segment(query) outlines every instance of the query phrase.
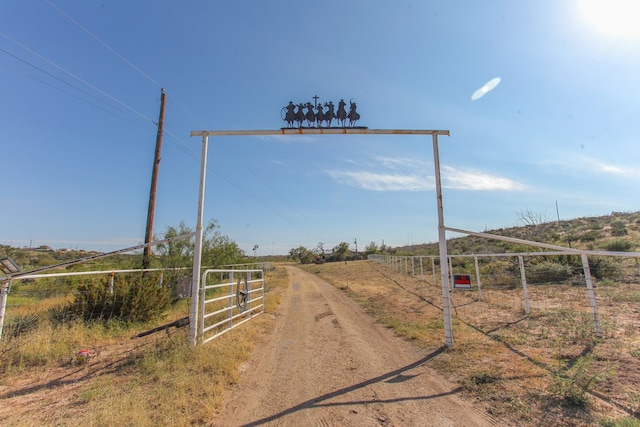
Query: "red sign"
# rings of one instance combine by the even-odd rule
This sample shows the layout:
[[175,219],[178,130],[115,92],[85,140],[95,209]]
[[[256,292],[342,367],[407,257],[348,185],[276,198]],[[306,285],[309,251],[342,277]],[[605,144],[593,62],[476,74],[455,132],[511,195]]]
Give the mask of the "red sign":
[[454,274],[453,277],[453,287],[459,289],[469,289],[472,287],[471,282],[471,276],[468,274]]

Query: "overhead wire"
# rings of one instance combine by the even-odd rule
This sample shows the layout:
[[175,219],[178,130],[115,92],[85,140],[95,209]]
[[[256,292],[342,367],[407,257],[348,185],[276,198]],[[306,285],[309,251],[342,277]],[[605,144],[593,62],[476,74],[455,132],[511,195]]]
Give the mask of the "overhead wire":
[[[247,188],[235,183],[228,178],[216,171],[211,166],[207,165],[207,170],[240,191],[254,198],[261,199],[259,195],[255,194]],[[173,133],[167,132],[170,137],[170,142],[172,143],[185,153],[197,161],[201,161],[198,155],[192,152],[188,148],[177,142],[183,142],[177,137]],[[285,221],[305,231],[301,226],[291,219],[286,217],[273,208],[267,203],[263,201],[263,204],[273,213]]]
[[[0,63],[1,64],[27,77],[35,80],[47,86],[73,97],[94,107],[134,124],[139,125],[139,123],[132,121],[128,117],[119,115],[114,112],[107,109],[88,100],[54,85],[44,80],[38,78],[6,63]],[[110,106],[112,105],[109,104],[92,94],[66,81],[27,61],[1,48],[0,51],[50,77],[98,101]],[[123,112],[122,110],[118,110],[119,112]]]
[[94,90],[104,96],[143,118],[153,123],[154,123],[153,119],[136,110],[113,96],[96,87],[85,80],[79,77],[40,54],[5,34],[0,31],[0,36],[5,38],[51,65]]
[[49,0],[45,0],[49,5],[55,9],[60,13],[93,38],[101,44],[119,58],[139,73],[148,79],[159,87],[161,85],[153,79],[119,53],[96,35],[94,34],[83,26],[76,20],[66,13],[52,2]]
[[[95,40],[130,67],[158,87],[164,89],[167,96],[175,102],[179,107],[200,124],[203,122],[188,109],[169,91],[164,88],[155,80],[126,58],[95,34],[89,30],[59,7],[49,0],[45,0],[46,3]],[[157,123],[150,118],[123,103],[74,75],[63,68],[56,65],[15,41],[2,33],[0,34],[43,59],[107,97],[115,101],[148,120],[157,126]],[[171,136],[170,142],[175,145],[183,152],[197,161],[199,160],[199,156],[189,150],[188,145],[179,138],[168,131],[164,132]],[[258,197],[249,190],[233,182],[208,166],[208,170],[235,188],[253,197]],[[264,205],[277,216],[295,226],[302,229],[300,225],[277,211],[267,203],[263,201]],[[262,182],[265,182],[253,170],[247,169]]]

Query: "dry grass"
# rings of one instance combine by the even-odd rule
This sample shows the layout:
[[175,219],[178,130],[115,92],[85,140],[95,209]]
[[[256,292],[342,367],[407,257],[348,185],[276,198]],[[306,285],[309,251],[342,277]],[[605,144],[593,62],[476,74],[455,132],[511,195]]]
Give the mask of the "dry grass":
[[[633,417],[639,415],[640,361],[640,336],[637,329],[637,305],[632,285],[616,285],[607,291],[616,299],[612,304],[603,289],[599,294],[605,340],[596,340],[584,288],[571,285],[546,289],[539,287],[531,289],[532,313],[527,317],[521,308],[522,289],[485,290],[483,301],[478,301],[476,292],[456,291],[451,296],[454,312],[453,326],[455,341],[454,346],[430,361],[432,367],[463,386],[467,397],[486,407],[489,412],[516,425],[555,425],[572,426],[595,425],[636,425]],[[381,322],[400,335],[429,350],[435,350],[444,343],[443,315],[441,309],[441,288],[430,283],[432,275],[425,273],[425,278],[411,277],[367,261],[304,266],[304,268],[347,292]]]
[[[85,425],[89,426],[126,425],[146,426],[167,425],[181,426],[206,425],[222,407],[225,389],[237,381],[240,368],[275,320],[273,315],[288,280],[285,268],[278,268],[266,276],[265,313],[230,333],[224,335],[205,346],[188,347],[187,328],[156,334],[138,340],[130,340],[131,336],[140,331],[126,328],[105,331],[103,326],[86,327],[78,324],[69,328],[40,327],[36,332],[27,334],[24,342],[6,341],[2,361],[5,374],[0,381],[0,417],[5,425]],[[86,364],[78,365],[72,355],[80,348],[90,349],[94,355]],[[184,316],[185,306],[168,315],[178,318]],[[32,393],[38,393],[38,401],[33,402]],[[13,342],[10,348],[6,348],[6,342]]]
[[[566,301],[580,304],[583,289],[568,286],[565,300],[556,290],[532,289],[532,315],[524,316],[520,308],[521,290],[486,289],[484,302],[478,301],[473,292],[455,292],[452,297],[457,316],[454,320],[455,345],[431,360],[430,366],[462,386],[467,397],[510,425],[607,426],[639,426],[630,415],[640,411],[640,341],[637,326],[637,292],[633,285],[611,283],[608,287],[600,286],[598,296],[606,335],[604,341],[593,340],[591,320],[584,317],[584,303],[577,311],[569,310]],[[41,327],[19,346],[6,350],[3,359],[5,375],[0,381],[0,415],[5,425],[177,425],[206,425],[222,407],[226,389],[237,381],[242,365],[267,331],[273,326],[275,312],[287,283],[286,271],[281,267],[266,276],[265,314],[204,346],[191,348],[187,345],[186,328],[135,340],[128,338],[138,332],[114,323],[107,331],[103,326],[59,328]],[[440,348],[444,341],[440,288],[429,283],[431,276],[421,279],[394,272],[380,265],[365,261],[304,266],[306,270],[318,275],[350,295],[385,325],[430,352]],[[88,348],[97,355],[85,365],[73,364],[73,354],[79,348]],[[602,373],[602,381],[591,384],[587,394],[574,387]],[[182,318],[186,311],[186,305],[171,315]],[[31,393],[38,393],[40,401],[33,401]],[[9,384],[14,392],[6,393]]]

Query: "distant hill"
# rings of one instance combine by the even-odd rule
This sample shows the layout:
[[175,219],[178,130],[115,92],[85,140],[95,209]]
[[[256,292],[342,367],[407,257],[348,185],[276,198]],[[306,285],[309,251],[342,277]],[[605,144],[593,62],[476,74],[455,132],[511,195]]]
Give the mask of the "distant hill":
[[[612,212],[611,214],[597,217],[584,217],[570,220],[554,221],[545,221],[530,214],[522,215],[521,221],[524,225],[494,230],[481,230],[486,233],[575,248],[591,250],[606,250],[635,251],[640,248],[640,212]],[[506,242],[472,236],[466,236],[448,239],[448,253],[453,254],[491,253],[512,252],[519,250],[532,250],[531,246],[523,246]],[[438,242],[396,247],[395,254],[418,255],[438,255]]]

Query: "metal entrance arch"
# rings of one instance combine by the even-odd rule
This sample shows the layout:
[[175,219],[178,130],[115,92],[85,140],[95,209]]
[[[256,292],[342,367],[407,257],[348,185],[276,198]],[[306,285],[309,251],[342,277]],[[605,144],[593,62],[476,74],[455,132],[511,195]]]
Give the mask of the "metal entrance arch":
[[438,142],[438,135],[449,136],[450,132],[446,130],[421,130],[346,128],[283,128],[276,130],[211,130],[191,131],[190,137],[202,136],[201,167],[195,250],[192,277],[192,298],[190,310],[190,330],[189,339],[192,346],[196,345],[198,333],[198,315],[201,268],[203,229],[204,199],[206,176],[208,144],[208,137],[229,136],[254,136],[324,134],[337,135],[349,134],[386,135],[431,135],[432,139],[436,185],[438,220],[439,254],[441,269],[442,294],[445,336],[445,344],[450,348],[453,344],[451,309],[448,282],[449,276],[447,258],[446,232],[444,220]]

